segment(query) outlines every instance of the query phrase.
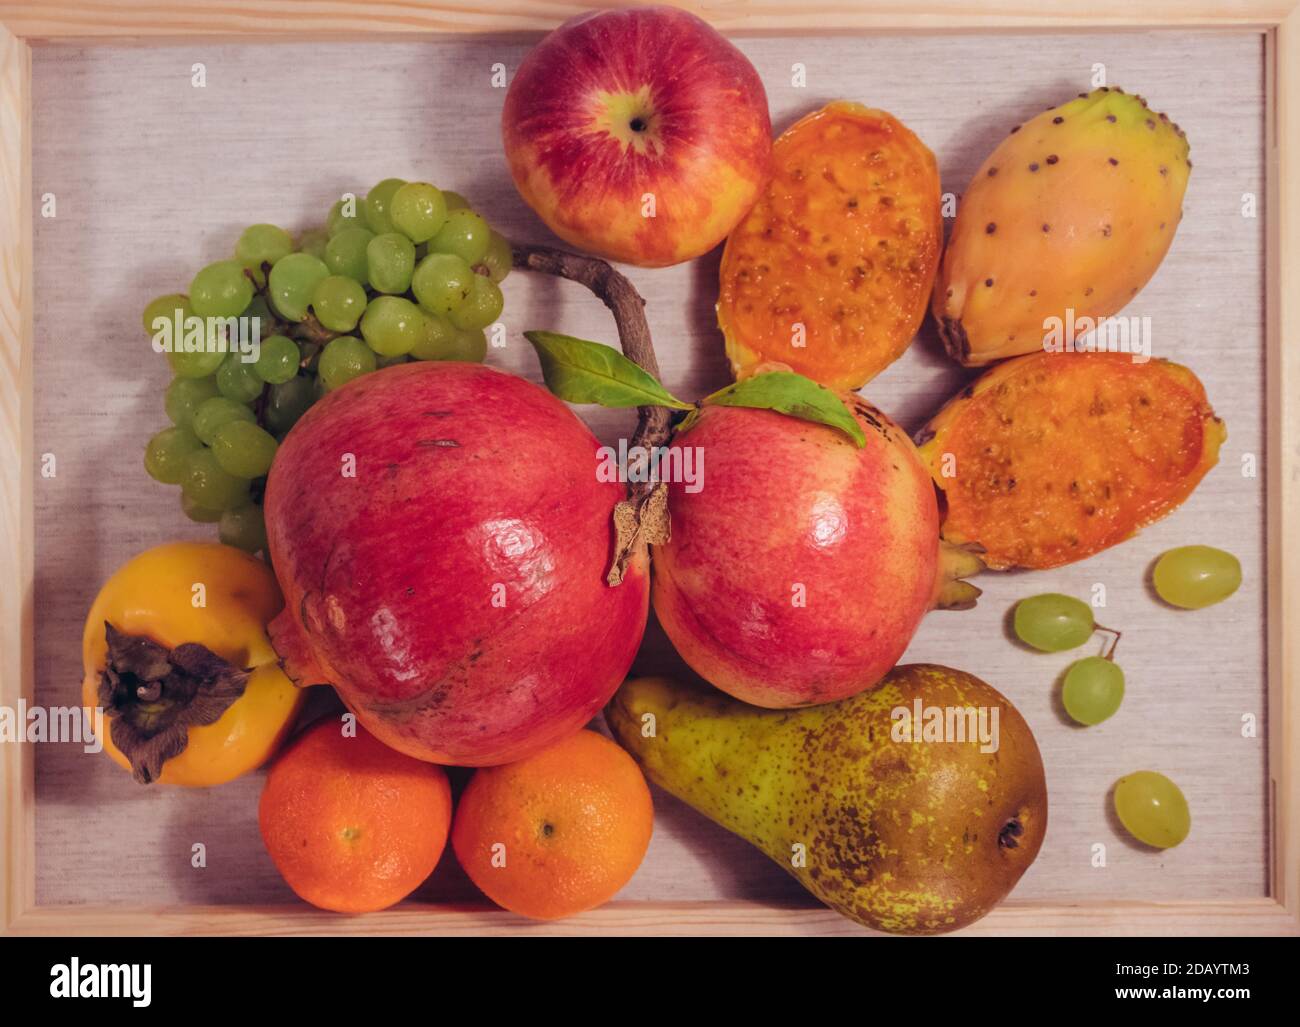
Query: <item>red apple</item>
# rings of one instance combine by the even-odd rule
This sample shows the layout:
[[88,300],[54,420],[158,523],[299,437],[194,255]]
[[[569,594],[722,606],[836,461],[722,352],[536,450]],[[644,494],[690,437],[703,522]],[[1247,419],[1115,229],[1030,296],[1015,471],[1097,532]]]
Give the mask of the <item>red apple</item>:
[[665,266],[700,256],[723,240],[755,202],[767,179],[771,148],[771,129],[765,93],[756,70],[742,53],[698,17],[672,7],[641,7],[582,14],[558,27],[524,58],[509,87],[502,117],[505,152],[519,193],[561,239],[604,257],[644,266]]
[[330,682],[365,727],[391,747],[426,761],[473,766],[519,760],[579,729],[601,709],[625,676],[643,635],[648,609],[648,569],[643,555],[617,588],[604,583],[612,544],[611,510],[623,495],[620,485],[597,481],[597,439],[562,401],[519,377],[468,363],[413,363],[364,376],[318,401],[288,434],[277,455],[264,496],[270,555],[286,600],[270,632],[290,676],[302,684]]
[[834,429],[764,410],[707,406],[697,424],[674,441],[673,446],[698,447],[704,473],[697,491],[677,482],[669,485],[670,541],[653,549],[653,604],[667,635],[688,664],[711,684],[752,705],[774,708],[814,705],[842,699],[874,686],[893,667],[939,594],[940,570],[937,498],[930,476],[905,433],[875,409],[858,400],[858,418],[868,437],[863,449]]

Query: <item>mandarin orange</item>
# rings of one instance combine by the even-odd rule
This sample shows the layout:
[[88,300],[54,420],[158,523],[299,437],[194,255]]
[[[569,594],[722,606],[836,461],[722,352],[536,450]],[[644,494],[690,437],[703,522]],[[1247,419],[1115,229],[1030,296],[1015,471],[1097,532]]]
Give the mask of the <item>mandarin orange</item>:
[[355,735],[345,735],[343,722],[330,716],[305,730],[271,768],[259,805],[259,824],[266,849],[286,882],[304,900],[323,909],[346,913],[374,912],[399,902],[421,884],[435,868],[446,844],[452,809],[450,786],[444,769],[392,750],[357,726]]
[[461,798],[452,830],[452,845],[462,866],[474,883],[498,905],[527,917],[550,921],[603,905],[631,879],[646,853],[653,827],[653,804],[648,786],[636,762],[614,742],[590,730],[584,730],[520,762],[477,770]]

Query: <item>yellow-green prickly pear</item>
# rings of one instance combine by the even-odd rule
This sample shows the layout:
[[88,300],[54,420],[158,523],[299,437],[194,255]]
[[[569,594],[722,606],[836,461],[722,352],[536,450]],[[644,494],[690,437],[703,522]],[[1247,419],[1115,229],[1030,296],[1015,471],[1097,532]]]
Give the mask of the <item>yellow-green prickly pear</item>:
[[1165,116],[1149,109],[1145,100],[1114,87],[1102,87],[1018,125],[981,167],[962,198],[933,295],[933,310],[949,354],[965,365],[974,366],[1043,349],[1044,336],[1055,327],[1116,314],[1132,299],[1156,271],[1173,240],[1191,167],[1186,134]]
[[826,905],[868,927],[896,933],[931,934],[958,929],[980,918],[1005,897],[1036,857],[1047,825],[1047,794],[1041,757],[1029,727],[1009,701],[986,683],[964,672],[934,665],[897,666],[876,689],[836,703],[787,711],[753,708],[714,691],[661,678],[629,679],[604,711],[612,735],[636,758],[652,781],[764,851]]

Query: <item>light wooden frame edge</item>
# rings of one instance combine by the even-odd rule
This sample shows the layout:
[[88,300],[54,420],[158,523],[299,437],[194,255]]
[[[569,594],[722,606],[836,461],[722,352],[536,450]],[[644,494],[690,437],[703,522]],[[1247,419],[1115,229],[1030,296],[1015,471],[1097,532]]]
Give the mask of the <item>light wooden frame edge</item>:
[[[1268,897],[1231,902],[1005,903],[963,935],[1300,935],[1300,524],[1300,117],[1300,11],[1295,0],[1149,0],[1139,8],[1122,0],[1040,0],[1033,14],[1008,0],[992,0],[979,10],[955,0],[880,2],[822,0],[816,31],[981,31],[1185,28],[1262,30],[1266,40],[1267,435],[1268,695],[1271,879]],[[350,39],[457,32],[538,32],[599,3],[526,3],[486,0],[459,7],[451,0],[408,1],[396,15],[358,1],[176,0],[166,8],[138,0],[0,0],[0,707],[34,702],[33,363],[31,101],[31,45],[53,43],[152,43],[181,39]],[[0,932],[17,935],[192,934],[721,934],[850,935],[861,930],[830,911],[742,902],[616,903],[558,924],[536,925],[485,907],[412,904],[362,918],[337,918],[302,907],[238,907],[40,906],[36,905],[34,758],[31,744],[0,744]],[[729,2],[682,3],[727,32],[788,32],[801,29],[808,12],[780,0]]]

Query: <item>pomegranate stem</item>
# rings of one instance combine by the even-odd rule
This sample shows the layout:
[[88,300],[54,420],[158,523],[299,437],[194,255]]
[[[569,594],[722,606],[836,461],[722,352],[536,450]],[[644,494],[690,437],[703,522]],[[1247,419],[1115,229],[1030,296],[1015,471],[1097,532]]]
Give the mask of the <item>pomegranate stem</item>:
[[[511,243],[513,267],[552,275],[582,284],[595,294],[613,314],[623,354],[656,379],[660,380],[660,372],[644,310],[645,302],[628,278],[602,259],[538,245]],[[638,407],[638,425],[630,445],[652,449],[666,444],[671,434],[671,411],[659,406]],[[648,486],[634,486],[631,493],[648,491]]]

